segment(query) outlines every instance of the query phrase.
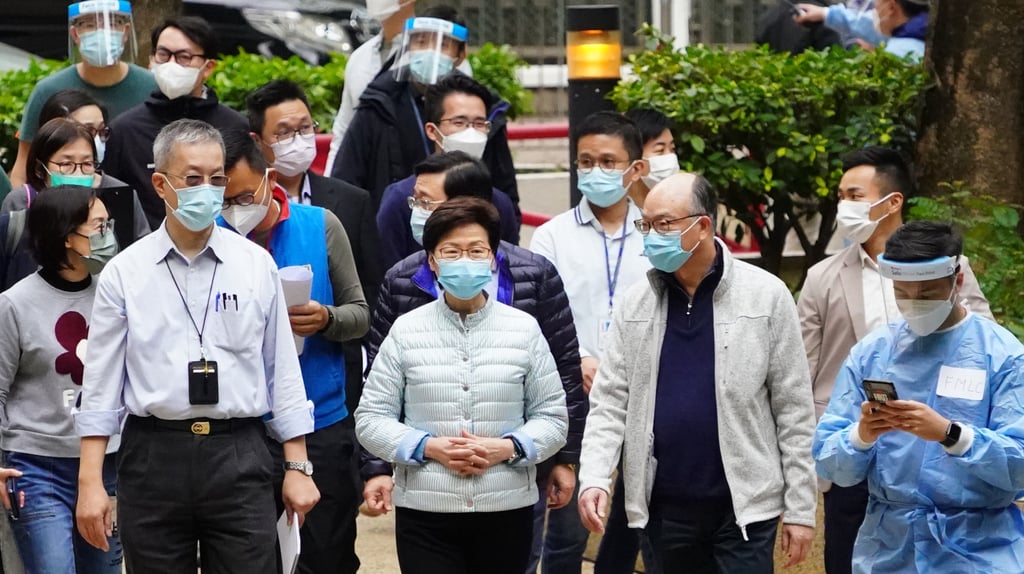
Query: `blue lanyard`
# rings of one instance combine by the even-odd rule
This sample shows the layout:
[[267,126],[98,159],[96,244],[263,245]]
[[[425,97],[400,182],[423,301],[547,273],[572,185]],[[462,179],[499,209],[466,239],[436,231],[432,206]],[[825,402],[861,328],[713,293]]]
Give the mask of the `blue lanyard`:
[[629,215],[628,209],[623,225],[620,244],[614,274],[612,272],[608,248],[607,239],[603,230],[598,233],[601,235],[605,250],[606,262],[606,270],[608,285],[608,308],[610,312],[613,307],[613,299],[618,280],[621,267]]
[[423,141],[425,153],[428,157],[433,154],[431,143],[425,132],[424,123],[413,94],[409,94],[410,102],[415,115],[416,116],[417,126],[420,132],[421,137]]

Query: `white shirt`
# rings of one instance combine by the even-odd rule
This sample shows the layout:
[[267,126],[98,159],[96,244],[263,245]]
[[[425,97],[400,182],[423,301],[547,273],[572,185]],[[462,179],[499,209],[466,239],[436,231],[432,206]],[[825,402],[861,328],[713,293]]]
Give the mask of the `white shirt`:
[[[283,441],[313,432],[312,402],[307,401],[277,268],[271,256],[262,248],[232,232],[215,226],[205,249],[190,261],[177,250],[163,225],[115,257],[99,276],[86,356],[80,408],[73,414],[79,436],[109,436],[118,434],[125,409],[130,414],[171,420],[259,417],[272,412],[266,424],[272,436]],[[218,362],[219,402],[214,405],[190,405],[189,400],[187,363],[201,359],[199,330],[203,330],[202,343],[208,360]],[[185,302],[198,328],[194,327],[185,308]]]
[[295,196],[289,194],[279,183],[277,186],[284,190],[289,202],[295,204],[300,204],[309,206],[312,205],[312,195],[309,175],[304,173],[301,189],[299,195]]
[[[607,235],[591,209],[587,200],[583,199],[578,206],[553,218],[535,231],[529,249],[551,261],[558,271],[563,282],[573,315],[582,357],[591,356],[601,357],[600,343],[602,323],[609,319],[609,272],[615,284],[612,296],[612,307],[620,304],[629,287],[643,279],[651,266],[649,261],[643,254],[643,238],[632,223],[642,216],[640,209],[630,201],[624,226],[611,236]],[[622,254],[618,272],[618,280],[614,281],[620,247]]]
[[893,284],[892,280],[880,275],[876,261],[872,260],[863,248],[859,247],[860,260],[862,268],[862,283],[864,318],[867,331],[872,331],[889,323],[901,317],[896,305]]

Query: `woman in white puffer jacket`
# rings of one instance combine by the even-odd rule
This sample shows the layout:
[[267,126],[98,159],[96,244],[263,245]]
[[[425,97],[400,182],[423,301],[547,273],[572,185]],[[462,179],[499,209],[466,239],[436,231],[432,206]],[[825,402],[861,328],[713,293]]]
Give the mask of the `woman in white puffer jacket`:
[[564,392],[551,353],[537,323],[530,315],[495,301],[483,290],[490,285],[500,230],[497,211],[488,201],[462,196],[445,202],[432,213],[425,226],[423,244],[445,296],[398,318],[381,347],[368,378],[355,416],[358,439],[368,451],[395,464],[396,537],[401,571],[406,574],[423,572],[470,573],[483,572],[521,574],[527,567],[532,537],[533,509],[538,499],[534,466],[557,452],[565,442],[568,424]]

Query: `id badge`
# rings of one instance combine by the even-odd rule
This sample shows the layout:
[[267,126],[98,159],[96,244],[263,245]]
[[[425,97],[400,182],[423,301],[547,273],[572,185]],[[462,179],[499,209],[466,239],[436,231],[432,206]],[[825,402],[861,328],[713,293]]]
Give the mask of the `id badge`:
[[189,397],[190,405],[210,405],[217,404],[219,400],[218,373],[218,367],[216,361],[199,360],[188,363]]

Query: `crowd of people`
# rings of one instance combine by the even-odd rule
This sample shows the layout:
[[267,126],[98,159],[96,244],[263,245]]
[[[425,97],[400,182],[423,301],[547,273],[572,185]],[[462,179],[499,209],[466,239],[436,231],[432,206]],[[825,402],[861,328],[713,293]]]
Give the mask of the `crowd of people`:
[[[594,113],[573,129],[580,203],[536,229],[528,249],[519,246],[519,195],[506,131],[506,102],[473,79],[465,61],[469,32],[457,12],[441,5],[416,15],[414,1],[370,0],[367,5],[383,32],[352,54],[325,175],[312,173],[317,130],[303,86],[280,79],[252,89],[242,114],[219,103],[206,81],[216,66],[217,42],[208,23],[192,16],[169,19],[153,29],[149,71],[136,66],[132,6],[124,0],[89,0],[68,7],[73,65],[38,83],[25,110],[18,154],[0,216],[0,502],[0,549],[6,573],[279,572],[277,517],[301,526],[300,573],[358,572],[356,516],[395,512],[398,562],[406,573],[579,573],[590,532],[603,534],[594,567],[599,574],[632,573],[639,556],[649,573],[773,573],[777,539],[788,567],[806,560],[814,538],[819,490],[824,492],[825,569],[829,572],[1023,572],[1024,518],[1013,502],[1024,493],[1024,345],[995,322],[956,232],[949,224],[901,219],[915,187],[911,163],[897,150],[868,146],[845,156],[836,220],[847,247],[812,267],[796,302],[783,281],[733,255],[721,239],[717,191],[701,174],[681,172],[670,120],[654,110]],[[921,14],[918,0],[879,0],[876,44],[916,53],[898,41]],[[857,30],[851,7],[799,5],[796,19]]]

